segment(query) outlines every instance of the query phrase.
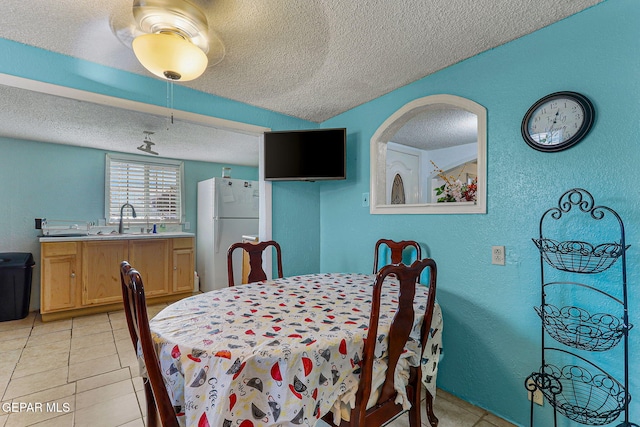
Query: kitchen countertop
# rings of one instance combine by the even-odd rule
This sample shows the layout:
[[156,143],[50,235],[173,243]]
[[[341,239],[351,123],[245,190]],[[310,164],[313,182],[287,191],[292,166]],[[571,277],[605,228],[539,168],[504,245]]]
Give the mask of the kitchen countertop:
[[170,238],[195,237],[195,233],[181,232],[163,232],[161,233],[133,233],[117,234],[119,233],[81,235],[71,236],[41,236],[39,239],[40,242],[51,242],[74,241],[85,241],[108,240],[122,240],[145,239]]

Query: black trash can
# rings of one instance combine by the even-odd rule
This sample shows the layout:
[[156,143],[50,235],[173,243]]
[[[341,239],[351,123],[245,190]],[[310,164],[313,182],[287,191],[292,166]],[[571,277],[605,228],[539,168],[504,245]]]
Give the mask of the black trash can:
[[5,321],[23,319],[28,315],[30,299],[32,279],[32,271],[35,264],[33,257],[31,253],[19,253],[0,253],[0,321]]

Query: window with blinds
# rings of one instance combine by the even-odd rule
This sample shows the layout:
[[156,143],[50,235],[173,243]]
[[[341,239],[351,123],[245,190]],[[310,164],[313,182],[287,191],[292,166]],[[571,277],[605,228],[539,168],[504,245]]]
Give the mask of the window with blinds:
[[147,159],[142,160],[134,156],[114,155],[107,154],[106,158],[105,201],[107,223],[118,223],[120,219],[120,211],[122,206],[127,203],[131,204],[134,208],[137,215],[134,219],[131,208],[126,207],[123,212],[123,218],[130,223],[160,222],[167,223],[181,223],[183,216],[183,162],[178,161]]

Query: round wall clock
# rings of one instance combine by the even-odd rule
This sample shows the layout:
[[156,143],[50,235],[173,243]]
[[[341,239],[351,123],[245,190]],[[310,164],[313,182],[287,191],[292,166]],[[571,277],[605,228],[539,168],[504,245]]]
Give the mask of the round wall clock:
[[550,94],[535,102],[524,116],[521,127],[522,136],[527,144],[534,149],[545,152],[555,152],[564,150],[576,144],[585,137],[591,128],[595,118],[595,113],[592,103],[584,96],[575,92],[562,91]]

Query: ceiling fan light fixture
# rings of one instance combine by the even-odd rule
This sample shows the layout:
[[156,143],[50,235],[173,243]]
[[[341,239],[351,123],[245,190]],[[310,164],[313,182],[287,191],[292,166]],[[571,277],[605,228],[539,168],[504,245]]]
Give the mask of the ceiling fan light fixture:
[[141,64],[149,71],[158,77],[174,81],[189,81],[198,78],[206,70],[208,63],[208,58],[203,50],[176,32],[167,31],[140,35],[133,40],[132,45],[135,55]]

